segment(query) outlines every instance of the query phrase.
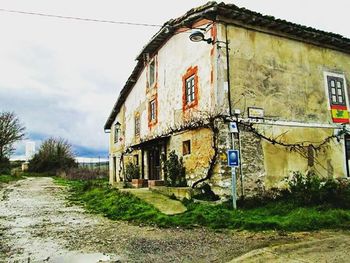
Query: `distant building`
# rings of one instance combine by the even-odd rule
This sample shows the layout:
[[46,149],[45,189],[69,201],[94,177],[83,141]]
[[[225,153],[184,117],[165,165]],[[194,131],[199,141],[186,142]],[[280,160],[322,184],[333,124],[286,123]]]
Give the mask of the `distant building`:
[[28,161],[34,156],[35,152],[35,142],[31,141],[27,141],[29,142],[26,142],[25,149],[25,153],[26,161]]

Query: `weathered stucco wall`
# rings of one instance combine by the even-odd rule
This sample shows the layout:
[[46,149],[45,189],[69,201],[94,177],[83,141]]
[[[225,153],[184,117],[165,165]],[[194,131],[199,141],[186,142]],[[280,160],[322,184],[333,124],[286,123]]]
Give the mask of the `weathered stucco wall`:
[[231,105],[235,108],[239,108],[242,112],[247,111],[246,107],[254,106],[264,108],[266,117],[294,121],[317,122],[332,122],[331,117],[328,110],[323,71],[328,71],[336,73],[344,73],[348,80],[350,76],[350,55],[336,51],[301,42],[296,41],[285,38],[236,27],[228,26],[228,36],[230,40],[231,89],[232,95]]
[[[215,52],[213,46],[204,42],[196,43],[189,41],[189,29],[184,29],[176,34],[163,45],[157,53],[153,54],[149,54],[149,62],[155,59],[155,81],[154,85],[150,85],[149,81],[150,67],[148,63],[145,63],[145,67],[136,81],[116,119],[122,125],[120,139],[116,144],[114,141],[114,134],[113,125],[110,136],[110,156],[112,161],[114,156],[118,156],[129,147],[164,134],[169,132],[169,128],[179,127],[183,123],[192,118],[196,118],[200,116],[207,115],[214,110],[217,103],[215,87],[216,61],[214,54]],[[197,89],[197,96],[198,104],[191,108],[184,110],[183,105],[183,78],[189,70],[196,68],[198,82]],[[197,161],[199,166],[207,162],[207,155],[210,154],[210,147],[205,149],[202,153],[197,154],[197,150],[201,150],[208,144],[202,140],[202,146],[194,137],[192,157],[185,156],[184,159],[189,168],[189,172],[193,174],[192,167]],[[157,101],[157,118],[156,122],[150,124],[149,119],[150,101],[154,99]],[[170,148],[180,148],[182,157],[182,136],[175,136],[176,145],[170,144]],[[140,120],[140,133],[137,137],[135,134],[135,116],[139,116]],[[211,139],[208,135],[205,139],[210,146]],[[203,132],[199,132],[200,139],[204,138]],[[112,176],[113,172],[113,167],[111,167],[110,175]],[[209,30],[209,35],[213,34],[213,30]],[[147,167],[145,167],[145,172],[147,177]],[[193,165],[189,160],[193,160]]]
[[[344,53],[273,35],[228,25],[228,33],[230,52],[231,105],[233,109],[240,109],[243,119],[248,117],[247,112],[248,107],[264,108],[265,120],[286,122],[284,126],[266,124],[256,124],[255,126],[261,134],[288,144],[304,143],[305,146],[312,143],[315,147],[326,138],[337,132],[337,127],[332,122],[324,80],[324,72],[332,72],[344,75],[347,80],[350,76],[350,56]],[[341,177],[346,176],[344,141],[332,140],[314,154],[314,166],[309,168],[307,150],[303,153],[292,151],[285,147],[277,145],[255,136],[248,130],[243,130],[241,134],[242,144],[242,170],[244,177],[244,184],[246,192],[267,188],[282,186],[282,180],[294,171],[304,172],[312,170],[321,176]],[[221,39],[225,37],[225,27],[221,25]],[[308,123],[319,124],[312,128],[307,127]],[[328,124],[334,128],[321,128]],[[226,71],[225,67],[221,65],[221,71]]]
[[[125,135],[125,145],[129,146],[145,139],[155,137],[166,132],[168,128],[183,122],[185,115],[182,102],[183,94],[183,77],[189,68],[198,67],[198,104],[195,108],[188,111],[187,114],[191,111],[192,115],[196,115],[200,112],[208,112],[213,109],[212,102],[216,97],[206,95],[211,92],[212,84],[211,76],[212,64],[210,53],[212,47],[205,43],[194,43],[189,40],[188,33],[184,32],[175,35],[163,45],[161,49],[149,59],[156,58],[156,84],[150,88],[148,82],[149,66],[145,67],[127,98],[125,102],[125,124],[127,128]],[[149,103],[153,98],[157,98],[157,123],[151,126],[148,124],[149,112]],[[135,113],[140,113],[140,134],[139,138],[135,138]]]
[[[241,132],[242,148],[242,160],[243,162],[242,169],[244,177],[244,189],[247,195],[251,194],[275,187],[284,187],[286,184],[285,180],[294,172],[298,171],[304,173],[311,171],[322,177],[333,177],[334,178],[346,176],[345,158],[344,151],[344,140],[337,141],[335,138],[331,140],[318,150],[313,150],[311,157],[308,149],[308,145],[312,144],[316,146],[330,136],[337,132],[332,129],[275,126],[258,124],[257,130],[272,138],[279,134],[284,134],[282,139],[285,144],[298,144],[303,140],[305,147],[293,149],[283,146],[271,143],[255,135],[248,131]],[[313,165],[310,167],[310,158]]]
[[[125,146],[125,142],[124,137],[126,127],[125,126],[125,106],[121,107],[120,111],[117,115],[111,127],[111,129],[109,139],[109,180],[112,184],[112,182],[120,181],[121,171],[121,161],[120,163],[121,154]],[[121,125],[120,130],[118,133],[118,138],[115,138],[115,126],[118,121]]]
[[[200,179],[205,177],[207,173],[212,156],[213,157],[214,153],[212,141],[212,130],[204,128],[203,129],[193,130],[180,133],[175,135],[171,137],[167,145],[168,153],[174,150],[178,156],[183,157],[183,163],[186,169],[186,176],[189,187],[196,181]],[[191,153],[183,156],[183,141],[190,140],[191,144]]]

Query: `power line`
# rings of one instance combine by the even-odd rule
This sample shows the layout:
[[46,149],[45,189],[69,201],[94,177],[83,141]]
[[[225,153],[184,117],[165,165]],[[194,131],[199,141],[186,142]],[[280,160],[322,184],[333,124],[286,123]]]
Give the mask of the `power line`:
[[67,19],[83,21],[95,22],[108,23],[126,25],[138,26],[153,27],[161,27],[161,25],[154,24],[138,23],[120,21],[106,20],[95,19],[78,17],[55,15],[43,13],[31,12],[16,10],[4,9],[0,8],[1,13],[2,12],[15,13],[20,14],[31,15],[47,17],[63,19]]

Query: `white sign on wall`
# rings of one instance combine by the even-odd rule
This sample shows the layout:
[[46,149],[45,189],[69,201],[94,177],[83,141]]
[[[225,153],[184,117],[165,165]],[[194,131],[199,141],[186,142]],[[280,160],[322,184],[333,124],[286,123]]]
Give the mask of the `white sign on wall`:
[[238,129],[237,124],[236,122],[230,122],[229,125],[229,132],[232,133],[238,133]]

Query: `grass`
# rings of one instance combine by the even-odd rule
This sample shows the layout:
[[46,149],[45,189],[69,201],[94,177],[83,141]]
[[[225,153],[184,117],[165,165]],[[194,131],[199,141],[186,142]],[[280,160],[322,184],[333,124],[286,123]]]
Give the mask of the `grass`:
[[24,178],[22,176],[6,175],[0,175],[0,184],[3,183],[9,183],[13,181],[16,181],[22,179]]
[[277,201],[269,203],[260,207],[241,209],[233,211],[228,202],[220,205],[200,204],[188,201],[185,204],[189,210],[183,214],[168,216],[161,213],[152,206],[128,193],[121,192],[116,189],[108,187],[108,181],[102,180],[83,181],[77,180],[67,180],[56,177],[56,182],[60,184],[69,186],[70,190],[69,200],[82,204],[91,212],[102,214],[107,217],[114,220],[123,220],[139,224],[156,225],[160,227],[182,227],[189,228],[198,226],[202,226],[214,229],[225,228],[230,229],[253,230],[257,231],[266,230],[303,231],[325,229],[350,229],[350,210],[342,209],[337,209],[324,206],[302,207],[296,205],[291,202],[283,201]]
[[0,174],[0,184],[3,183],[9,183],[11,182],[20,180],[25,178],[26,177],[46,177],[51,175],[49,175],[44,173],[22,172],[22,171],[11,175],[5,174]]

